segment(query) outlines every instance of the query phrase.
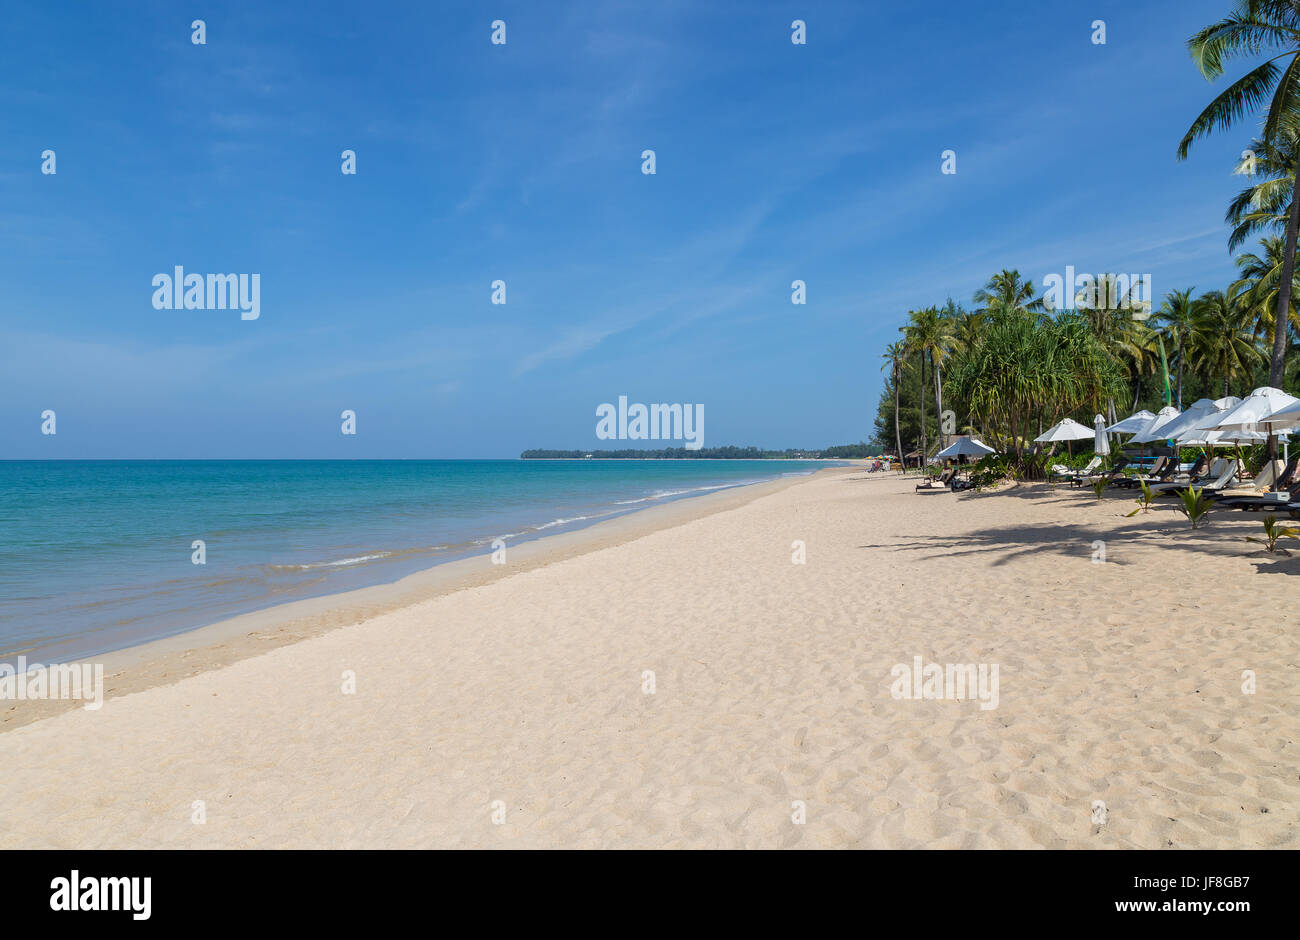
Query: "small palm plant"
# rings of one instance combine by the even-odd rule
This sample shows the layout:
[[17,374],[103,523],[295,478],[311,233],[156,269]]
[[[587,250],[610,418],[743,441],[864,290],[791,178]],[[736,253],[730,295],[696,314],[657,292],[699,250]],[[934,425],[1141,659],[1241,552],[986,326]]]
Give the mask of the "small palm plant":
[[1109,483],[1108,479],[1104,477],[1093,481],[1092,481],[1091,485],[1098,500],[1103,499],[1103,494]]
[[1265,533],[1265,538],[1247,537],[1247,541],[1265,544],[1267,552],[1274,553],[1281,550],[1283,554],[1291,554],[1285,550],[1278,548],[1278,541],[1285,538],[1300,539],[1300,529],[1276,525],[1276,516],[1268,515],[1263,522]]
[[1214,500],[1204,494],[1204,488],[1190,487],[1178,493],[1182,505],[1174,507],[1189,519],[1193,530],[1197,529],[1201,521],[1213,506]]
[[1146,481],[1140,481],[1141,492],[1142,494],[1137,501],[1139,508],[1125,515],[1131,517],[1138,514],[1139,512],[1144,513],[1150,512],[1154,499],[1154,494]]

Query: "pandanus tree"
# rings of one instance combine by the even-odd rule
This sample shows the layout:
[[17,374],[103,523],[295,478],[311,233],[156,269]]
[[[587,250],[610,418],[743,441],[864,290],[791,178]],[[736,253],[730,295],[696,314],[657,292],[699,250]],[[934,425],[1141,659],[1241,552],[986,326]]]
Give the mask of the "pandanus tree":
[[1107,343],[1105,337],[1099,335],[1083,314],[1066,312],[1054,322],[1054,342],[1052,348],[1059,382],[1053,392],[1064,407],[1064,413],[1085,408],[1089,411],[1097,412],[1123,388],[1122,366],[1112,346]]
[[[1192,142],[1217,130],[1227,130],[1244,117],[1265,114],[1260,139],[1275,147],[1284,148],[1297,138],[1297,120],[1300,116],[1300,4],[1293,0],[1238,0],[1226,17],[1198,31],[1187,43],[1191,56],[1203,76],[1210,82],[1223,76],[1228,59],[1253,59],[1269,56],[1219,93],[1194,121],[1177,148],[1178,159],[1186,159]],[[1284,382],[1297,235],[1300,224],[1300,199],[1295,198],[1294,185],[1286,208],[1278,291],[1275,301],[1269,384],[1279,388]],[[1294,166],[1289,175],[1294,182]]]
[[1067,312],[1054,319],[1039,317],[1011,307],[991,304],[983,338],[955,362],[949,376],[949,386],[993,434],[1000,450],[1014,454],[1023,469],[1026,449],[1038,430],[1079,408],[1100,409],[1101,403],[1124,389],[1120,366],[1083,316]]

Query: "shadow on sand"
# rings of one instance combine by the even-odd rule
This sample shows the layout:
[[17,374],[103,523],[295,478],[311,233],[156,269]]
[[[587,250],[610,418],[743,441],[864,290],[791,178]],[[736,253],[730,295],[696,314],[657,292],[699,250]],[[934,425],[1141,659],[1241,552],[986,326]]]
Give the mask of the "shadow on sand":
[[[1094,541],[1102,540],[1112,549],[1107,564],[1132,565],[1137,562],[1114,558],[1115,548],[1133,546],[1184,555],[1197,555],[1248,560],[1262,574],[1300,575],[1300,542],[1289,540],[1298,547],[1294,554],[1269,553],[1260,545],[1246,541],[1246,536],[1262,537],[1265,512],[1245,512],[1227,508],[1211,511],[1196,530],[1174,508],[1174,498],[1158,498],[1150,512],[1124,519],[1124,515],[1137,507],[1136,494],[1124,489],[1106,493],[1099,502],[1091,490],[1059,486],[1054,488],[1041,483],[1017,485],[997,490],[951,494],[955,503],[998,497],[1033,501],[1046,505],[1109,502],[1117,514],[1106,518],[1112,524],[1051,522],[1002,526],[953,536],[938,533],[905,540],[864,544],[859,548],[915,552],[923,558],[937,560],[957,556],[996,553],[995,567],[1007,564],[1022,556],[1048,553],[1063,557],[1088,559],[1094,555]],[[1300,524],[1283,516],[1277,523],[1300,529]]]

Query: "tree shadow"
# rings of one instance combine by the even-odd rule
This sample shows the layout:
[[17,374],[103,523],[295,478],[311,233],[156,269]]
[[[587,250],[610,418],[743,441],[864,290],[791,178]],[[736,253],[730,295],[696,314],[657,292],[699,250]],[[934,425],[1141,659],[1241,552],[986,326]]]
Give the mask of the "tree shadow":
[[[1247,536],[1262,537],[1264,517],[1275,515],[1279,524],[1295,527],[1300,525],[1293,517],[1266,510],[1246,511],[1224,507],[1211,510],[1194,531],[1185,517],[1177,511],[1178,499],[1171,495],[1157,495],[1149,511],[1127,515],[1139,507],[1140,489],[1111,487],[1099,500],[1091,489],[1036,481],[981,491],[963,491],[953,494],[958,503],[995,497],[1010,498],[1066,508],[1081,501],[1090,506],[1099,503],[1113,505],[1114,513],[1096,521],[1010,525],[956,536],[931,535],[907,541],[863,545],[859,548],[914,551],[926,560],[1000,552],[1002,556],[993,561],[994,566],[1005,565],[1022,556],[1048,553],[1071,558],[1089,558],[1094,554],[1093,542],[1149,548],[1181,554],[1244,559],[1254,565],[1259,573],[1289,576],[1300,575],[1300,546],[1290,550],[1292,554],[1269,554],[1263,547],[1246,541]],[[946,487],[899,495],[951,493]],[[1138,562],[1111,557],[1105,563],[1129,566]],[[1110,524],[1124,518],[1117,528]]]
[[1023,556],[1045,554],[1087,559],[1094,556],[1097,540],[1111,549],[1106,564],[1132,565],[1138,562],[1112,557],[1120,546],[1147,548],[1184,555],[1248,559],[1263,573],[1300,574],[1300,556],[1271,556],[1262,549],[1253,553],[1244,536],[1263,533],[1258,514],[1222,510],[1217,520],[1213,513],[1195,530],[1178,514],[1162,507],[1112,526],[1081,522],[1006,525],[953,536],[935,534],[898,542],[884,542],[858,546],[867,549],[916,552],[923,560],[939,560],[962,556],[996,554],[993,566],[1004,566]]

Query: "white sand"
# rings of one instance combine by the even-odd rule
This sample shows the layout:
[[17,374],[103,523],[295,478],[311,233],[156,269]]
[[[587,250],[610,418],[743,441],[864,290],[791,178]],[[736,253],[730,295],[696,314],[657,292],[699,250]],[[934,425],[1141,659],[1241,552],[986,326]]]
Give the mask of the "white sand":
[[[0,734],[0,847],[66,847],[1300,847],[1300,646],[1294,589],[1300,561],[1263,556],[1241,538],[1259,528],[1257,517],[1223,513],[1195,535],[1165,501],[1153,516],[1124,519],[1131,502],[1031,486],[998,495],[913,494],[911,482],[855,470],[827,472],[721,512],[440,596],[164,685],[113,698],[99,712],[73,710]],[[894,700],[890,667],[919,655],[927,662],[999,664],[1000,703]],[[807,542],[807,565],[791,564],[793,540]],[[1242,694],[1242,670],[1256,671],[1258,693]],[[341,694],[343,670],[356,671],[357,694]],[[1091,563],[1096,538],[1105,539],[1108,562]],[[806,803],[806,824],[791,822],[794,800]],[[206,824],[190,821],[197,800],[206,801]],[[1106,823],[1093,823],[1093,801],[1106,802]],[[643,671],[655,672],[656,693],[643,694]],[[496,800],[504,803],[505,824],[491,819]]]

